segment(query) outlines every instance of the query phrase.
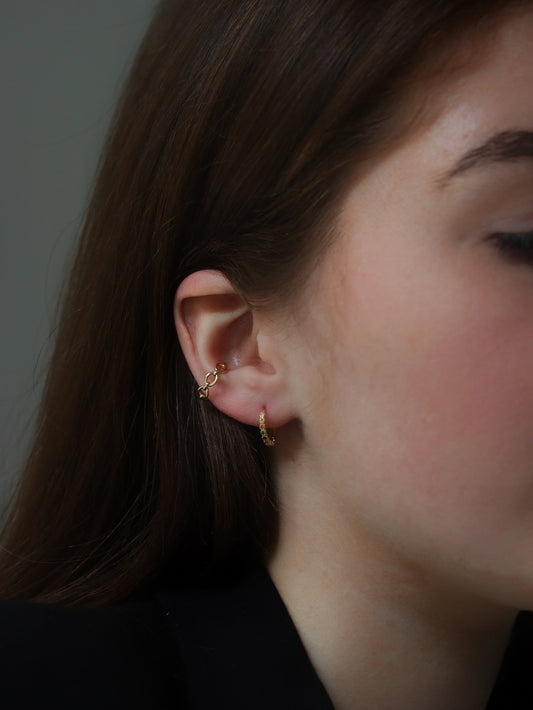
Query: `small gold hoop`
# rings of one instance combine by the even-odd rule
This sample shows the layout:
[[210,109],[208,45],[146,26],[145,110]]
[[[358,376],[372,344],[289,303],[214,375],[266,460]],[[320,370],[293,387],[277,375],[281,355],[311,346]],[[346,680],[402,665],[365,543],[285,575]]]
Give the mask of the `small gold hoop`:
[[266,446],[275,446],[277,441],[277,429],[272,429],[272,436],[269,435],[266,424],[266,415],[265,410],[262,410],[259,416],[259,428],[260,432],[263,442]]
[[198,392],[200,399],[209,399],[209,388],[217,384],[219,375],[227,372],[227,365],[224,363],[217,363],[214,370],[209,372],[205,376],[204,381],[204,385],[198,387]]

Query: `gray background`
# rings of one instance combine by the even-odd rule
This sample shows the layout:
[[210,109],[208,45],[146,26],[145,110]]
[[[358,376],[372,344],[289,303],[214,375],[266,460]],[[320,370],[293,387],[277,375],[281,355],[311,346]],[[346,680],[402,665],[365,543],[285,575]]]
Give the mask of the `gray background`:
[[79,229],[100,150],[119,89],[157,0],[2,0],[0,29],[0,334],[0,503],[5,503],[26,449],[31,431],[31,418],[38,400],[51,344],[49,333],[61,281]]

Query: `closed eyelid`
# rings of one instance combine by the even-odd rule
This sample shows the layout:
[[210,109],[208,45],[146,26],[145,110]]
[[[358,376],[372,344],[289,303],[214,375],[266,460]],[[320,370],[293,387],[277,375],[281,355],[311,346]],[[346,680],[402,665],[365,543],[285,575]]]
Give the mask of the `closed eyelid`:
[[518,264],[526,265],[530,267],[533,263],[533,231],[525,232],[503,232],[495,233],[489,236],[489,241],[506,261]]

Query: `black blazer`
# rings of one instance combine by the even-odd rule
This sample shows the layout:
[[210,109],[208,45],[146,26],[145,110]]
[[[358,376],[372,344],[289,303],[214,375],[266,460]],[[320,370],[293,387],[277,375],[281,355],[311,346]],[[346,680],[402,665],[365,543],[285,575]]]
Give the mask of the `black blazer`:
[[[120,708],[155,710],[209,710],[227,708],[234,710],[334,710],[332,705],[308,658],[286,609],[267,573],[260,568],[238,579],[225,580],[208,586],[185,589],[169,587],[154,594],[150,599],[94,610],[8,601],[0,602],[0,707],[4,710],[26,710],[38,708],[103,710]],[[521,614],[487,710],[533,710],[533,614]]]

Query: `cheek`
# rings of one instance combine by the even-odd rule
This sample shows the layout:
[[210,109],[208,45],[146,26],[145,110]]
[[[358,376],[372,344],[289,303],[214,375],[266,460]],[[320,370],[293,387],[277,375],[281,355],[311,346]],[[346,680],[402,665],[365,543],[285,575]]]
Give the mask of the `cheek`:
[[402,271],[399,255],[391,269],[375,279],[371,269],[353,279],[338,301],[343,313],[349,313],[338,332],[336,354],[339,371],[350,373],[341,406],[338,400],[327,416],[339,418],[339,429],[349,421],[350,435],[341,442],[336,439],[339,468],[347,473],[346,488],[353,487],[358,514],[371,515],[375,509],[392,528],[405,519],[416,533],[426,536],[429,529],[444,532],[460,546],[467,540],[472,544],[526,520],[532,530],[533,482],[533,338],[532,293],[527,301],[508,279],[498,284],[481,270],[465,270],[464,274],[444,267]]
[[401,357],[392,366],[392,373],[403,383],[389,401],[390,413],[402,420],[398,432],[407,465],[420,492],[431,495],[445,495],[452,500],[457,497],[458,506],[468,505],[483,506],[484,502],[490,503],[504,492],[516,497],[516,503],[520,504],[527,479],[533,480],[533,391],[529,365],[532,353],[530,329],[524,331],[520,322],[487,318],[480,316],[468,322],[458,332],[430,330],[422,348],[407,355],[407,362]]

